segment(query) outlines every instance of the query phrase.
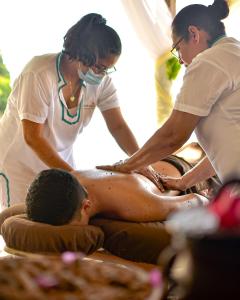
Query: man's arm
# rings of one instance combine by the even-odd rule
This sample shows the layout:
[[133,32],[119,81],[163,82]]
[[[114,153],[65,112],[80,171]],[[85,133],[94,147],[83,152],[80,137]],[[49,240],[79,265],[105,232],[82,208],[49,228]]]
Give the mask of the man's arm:
[[182,176],[178,178],[172,177],[162,177],[162,180],[166,188],[172,190],[181,190],[183,191],[187,189],[204,180],[208,179],[216,174],[214,169],[213,169],[212,165],[207,157],[204,157],[199,163],[190,170],[187,172]]
[[114,108],[104,111],[102,113],[108,128],[110,132],[118,144],[121,148],[126,154],[131,155],[136,152],[139,148],[136,140],[132,132],[125,121],[122,115],[120,108]]
[[28,120],[22,120],[23,132],[25,141],[28,146],[32,148],[32,149],[36,154],[39,158],[41,160],[48,166],[51,168],[59,168],[63,169],[67,171],[73,171],[73,168],[62,159],[54,149],[48,141],[48,140],[43,137],[43,124],[36,123]]

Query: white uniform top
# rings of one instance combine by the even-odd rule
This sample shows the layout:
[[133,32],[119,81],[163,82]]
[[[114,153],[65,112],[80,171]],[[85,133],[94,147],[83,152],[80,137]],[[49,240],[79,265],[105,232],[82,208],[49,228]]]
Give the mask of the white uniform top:
[[62,93],[62,88],[66,83],[60,71],[60,67],[61,54],[49,54],[35,57],[29,62],[15,82],[11,93],[9,97],[6,109],[0,123],[0,202],[3,208],[14,203],[24,201],[27,189],[29,185],[38,172],[48,168],[37,156],[31,148],[24,142],[21,120],[26,119],[38,123],[44,124],[43,133],[53,147],[65,161],[74,167],[72,146],[78,135],[89,122],[96,106],[102,111],[114,108],[119,106],[115,88],[110,77],[105,75],[100,85],[87,85],[82,88],[83,94],[79,100],[78,107],[73,111],[68,109]]
[[185,74],[183,85],[177,98],[174,109],[192,114],[197,115],[202,117],[195,130],[196,135],[200,143],[210,160],[217,174],[222,182],[234,178],[240,178],[240,42],[232,38],[224,37],[216,42],[212,47],[204,51],[196,57],[188,67]]

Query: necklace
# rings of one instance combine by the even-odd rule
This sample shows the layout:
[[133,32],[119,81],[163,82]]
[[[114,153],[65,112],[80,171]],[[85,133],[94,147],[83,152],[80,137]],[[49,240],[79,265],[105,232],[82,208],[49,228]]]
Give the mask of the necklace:
[[70,87],[71,93],[71,94],[70,98],[69,98],[71,102],[74,102],[76,99],[76,95],[78,91],[81,86],[80,82],[76,82],[78,83],[76,84],[74,90],[72,87],[72,82],[70,81],[68,81]]

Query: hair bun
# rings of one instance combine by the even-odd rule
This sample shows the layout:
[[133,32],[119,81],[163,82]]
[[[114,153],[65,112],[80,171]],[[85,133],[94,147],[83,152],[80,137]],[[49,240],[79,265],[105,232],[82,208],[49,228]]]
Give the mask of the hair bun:
[[94,13],[91,13],[87,15],[82,18],[82,20],[84,20],[90,25],[98,25],[102,24],[105,25],[106,23],[106,19],[102,17],[102,15]]
[[93,19],[92,23],[97,25],[101,25],[100,24],[106,25],[106,19],[101,16],[102,15],[98,15]]
[[210,12],[210,14],[216,18],[216,19],[221,20],[227,17],[229,13],[229,8],[228,4],[226,0],[214,0],[214,2],[213,4],[208,6],[208,8]]

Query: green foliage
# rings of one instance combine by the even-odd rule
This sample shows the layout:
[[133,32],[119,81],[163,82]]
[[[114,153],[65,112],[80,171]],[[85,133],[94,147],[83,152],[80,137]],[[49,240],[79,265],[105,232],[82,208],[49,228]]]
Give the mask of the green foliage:
[[0,113],[3,112],[6,106],[8,97],[11,91],[10,82],[10,75],[6,67],[3,62],[3,60],[1,54],[0,55]]
[[177,58],[176,57],[172,57],[166,61],[166,67],[167,77],[170,81],[171,80],[177,79],[176,78],[181,68],[181,66]]

